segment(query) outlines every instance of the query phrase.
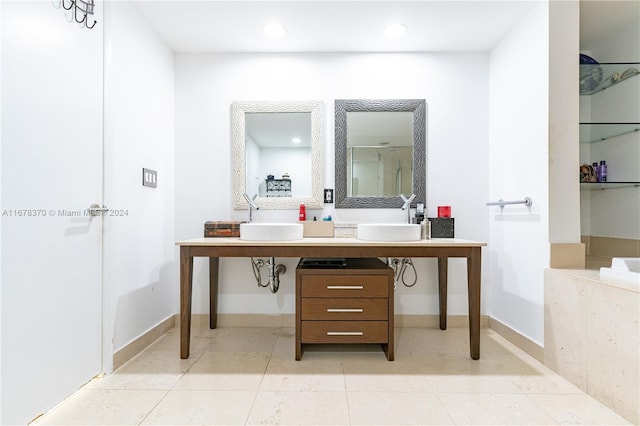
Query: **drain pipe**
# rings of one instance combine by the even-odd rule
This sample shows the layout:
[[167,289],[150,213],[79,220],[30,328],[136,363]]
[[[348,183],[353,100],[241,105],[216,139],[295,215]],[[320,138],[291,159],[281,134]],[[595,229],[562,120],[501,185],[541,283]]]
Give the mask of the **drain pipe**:
[[280,275],[286,273],[286,267],[281,264],[275,265],[275,258],[271,257],[267,264],[269,272],[269,280],[268,284],[271,292],[274,293],[278,292],[280,281]]

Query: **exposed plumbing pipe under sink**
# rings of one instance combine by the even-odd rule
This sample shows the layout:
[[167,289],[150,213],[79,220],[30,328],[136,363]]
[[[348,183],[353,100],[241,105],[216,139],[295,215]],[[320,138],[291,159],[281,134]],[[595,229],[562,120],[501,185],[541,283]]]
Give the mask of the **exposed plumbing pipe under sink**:
[[275,257],[270,257],[266,264],[268,271],[268,281],[266,284],[262,284],[260,269],[261,267],[265,266],[265,262],[261,259],[255,260],[251,258],[253,273],[259,287],[269,287],[271,292],[274,293],[278,292],[280,281],[280,275],[286,273],[286,267],[282,264],[276,264]]

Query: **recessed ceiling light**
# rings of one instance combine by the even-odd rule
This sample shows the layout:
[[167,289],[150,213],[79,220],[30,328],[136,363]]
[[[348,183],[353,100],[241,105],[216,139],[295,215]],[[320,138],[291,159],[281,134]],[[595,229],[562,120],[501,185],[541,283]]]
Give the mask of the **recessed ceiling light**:
[[274,39],[278,39],[284,37],[286,33],[286,29],[281,25],[279,24],[268,24],[263,27],[263,33],[268,37]]
[[298,137],[293,137],[291,141],[294,144],[299,144],[301,143],[301,139]]
[[384,32],[384,36],[388,38],[397,38],[402,36],[406,33],[407,29],[406,25],[400,24],[394,24],[387,26],[387,27]]

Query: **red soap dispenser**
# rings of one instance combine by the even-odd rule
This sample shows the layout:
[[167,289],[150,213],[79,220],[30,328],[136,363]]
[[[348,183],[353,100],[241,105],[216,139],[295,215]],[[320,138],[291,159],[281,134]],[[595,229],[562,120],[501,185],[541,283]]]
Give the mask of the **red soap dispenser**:
[[306,206],[303,204],[301,204],[299,208],[299,221],[306,221]]

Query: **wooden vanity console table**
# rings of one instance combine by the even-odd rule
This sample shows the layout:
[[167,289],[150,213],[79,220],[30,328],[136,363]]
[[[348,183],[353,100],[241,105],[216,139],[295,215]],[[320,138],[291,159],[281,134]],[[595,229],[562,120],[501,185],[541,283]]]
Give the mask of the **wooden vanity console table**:
[[193,257],[209,257],[210,301],[210,328],[215,329],[217,324],[218,271],[220,257],[314,257],[322,258],[331,257],[360,258],[391,257],[438,258],[438,267],[440,328],[445,331],[447,318],[447,277],[448,257],[467,258],[470,355],[472,359],[479,359],[480,353],[481,250],[487,243],[458,239],[435,239],[410,242],[381,242],[363,241],[351,238],[306,238],[302,240],[281,242],[245,241],[238,238],[198,238],[175,242],[180,248],[180,355],[182,359],[189,358],[192,298]]

